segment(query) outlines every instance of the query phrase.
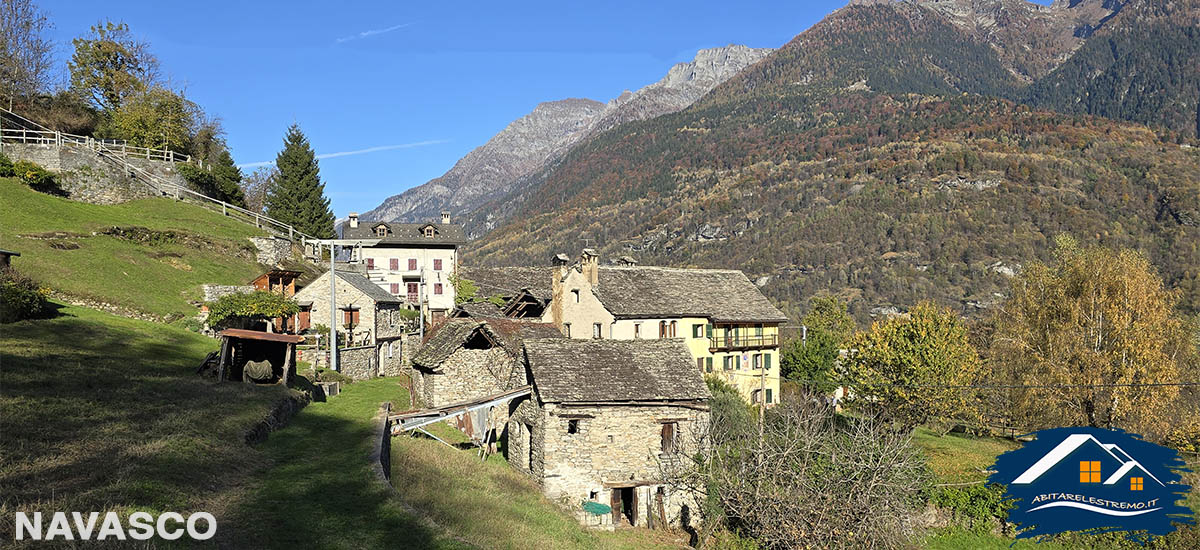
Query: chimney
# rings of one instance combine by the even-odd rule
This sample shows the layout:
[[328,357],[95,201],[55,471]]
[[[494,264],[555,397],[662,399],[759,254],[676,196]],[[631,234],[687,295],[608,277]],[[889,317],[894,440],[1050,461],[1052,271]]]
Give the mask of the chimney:
[[358,214],[355,212],[351,212],[349,215],[349,228],[358,228],[359,223],[358,222]]
[[581,271],[585,276],[593,287],[598,287],[598,277],[599,257],[595,250],[590,248],[585,248],[582,252],[580,261],[581,267]]
[[450,224],[451,220],[451,213],[448,211],[441,211],[441,223],[445,225]]

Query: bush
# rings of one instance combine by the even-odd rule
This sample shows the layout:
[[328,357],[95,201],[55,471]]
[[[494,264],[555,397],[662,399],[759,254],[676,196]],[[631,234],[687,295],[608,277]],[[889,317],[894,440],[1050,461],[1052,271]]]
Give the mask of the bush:
[[952,513],[955,520],[965,527],[975,531],[988,531],[995,520],[1005,520],[1012,503],[1003,499],[1004,488],[999,484],[981,485],[936,488],[931,499],[933,504]]
[[11,161],[7,156],[0,154],[0,177],[14,177],[16,174]]
[[56,176],[51,172],[37,164],[23,160],[19,160],[12,164],[13,176],[20,178],[23,182],[36,191],[53,194],[61,194],[62,191],[58,184]]
[[20,274],[15,270],[10,268],[0,268],[0,323],[9,323],[23,320],[39,318],[46,316],[50,310],[48,301],[49,289],[38,285],[35,281]]
[[295,301],[275,293],[261,290],[246,294],[233,294],[224,296],[217,300],[206,303],[210,311],[208,321],[209,325],[215,328],[224,324],[239,320],[287,318],[299,312],[299,306]]

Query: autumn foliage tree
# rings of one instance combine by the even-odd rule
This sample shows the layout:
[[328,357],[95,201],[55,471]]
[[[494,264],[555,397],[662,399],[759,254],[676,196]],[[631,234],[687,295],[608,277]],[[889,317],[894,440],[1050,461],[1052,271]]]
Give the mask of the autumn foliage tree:
[[1168,290],[1147,259],[1137,250],[1079,246],[1071,236],[1058,237],[1053,264],[1032,263],[1014,281],[1012,294],[997,317],[991,355],[1014,382],[1028,386],[1013,394],[1013,413],[1042,427],[1072,425],[1128,429],[1160,438],[1168,433],[1178,411],[1179,386],[1142,384],[1178,384],[1186,363],[1195,360],[1195,345],[1189,321],[1175,313],[1176,294]]
[[982,363],[977,352],[968,340],[968,331],[962,319],[950,310],[925,301],[913,308],[907,315],[894,317],[874,323],[869,330],[856,334],[850,343],[851,352],[846,360],[846,368],[855,402],[863,409],[875,412],[904,427],[911,427],[939,419],[977,419],[975,392],[970,386],[978,380],[982,371]]

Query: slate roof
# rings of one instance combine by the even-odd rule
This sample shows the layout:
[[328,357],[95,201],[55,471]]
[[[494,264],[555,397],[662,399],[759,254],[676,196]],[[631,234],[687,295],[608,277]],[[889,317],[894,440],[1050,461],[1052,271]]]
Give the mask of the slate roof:
[[412,359],[414,365],[429,370],[435,370],[456,351],[462,347],[477,330],[485,331],[489,338],[500,345],[509,353],[515,357],[519,356],[525,338],[538,338],[542,339],[563,338],[561,333],[553,324],[525,322],[506,319],[491,319],[484,321],[473,319],[449,319],[439,325],[426,338],[421,348]]
[[[380,239],[379,245],[445,246],[466,244],[466,237],[462,225],[433,223],[434,222],[411,223],[387,222],[360,220],[357,228],[351,228],[348,222],[342,224],[342,239]],[[376,235],[375,228],[381,224],[387,226],[389,230],[388,235],[381,238]],[[426,237],[423,232],[423,227],[432,225],[437,233],[432,237]]]
[[527,339],[524,343],[526,358],[537,394],[542,401],[559,403],[586,402],[702,400],[712,397],[682,339],[628,340],[593,340],[557,338],[553,339]]
[[484,297],[496,296],[511,297],[519,294],[521,290],[527,290],[535,297],[542,300],[550,300],[552,296],[552,287],[553,267],[474,267],[473,266],[459,266],[457,274],[477,284],[479,288],[477,295]]
[[402,299],[389,293],[376,284],[370,281],[362,275],[357,273],[350,273],[338,271],[337,274],[340,280],[346,282],[362,292],[377,303],[403,303]]
[[461,304],[457,307],[470,318],[481,319],[499,319],[506,318],[501,308],[490,302],[475,302]]
[[684,316],[707,317],[719,322],[787,322],[787,317],[767,299],[740,270],[688,269],[660,267],[630,267],[600,266],[599,271],[599,285],[594,291],[602,303],[617,319],[671,317]]

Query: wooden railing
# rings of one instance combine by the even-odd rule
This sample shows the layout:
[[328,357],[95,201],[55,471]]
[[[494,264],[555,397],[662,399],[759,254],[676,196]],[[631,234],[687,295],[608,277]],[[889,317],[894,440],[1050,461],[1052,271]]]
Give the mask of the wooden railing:
[[765,348],[778,346],[778,334],[751,335],[723,334],[715,334],[709,337],[711,350],[721,350],[744,349]]
[[168,149],[158,149],[133,146],[122,140],[100,140],[90,137],[48,130],[35,130],[24,128],[5,128],[0,128],[0,140],[9,143],[19,143],[62,146],[70,144],[84,147],[96,151],[103,149],[111,154],[118,155],[124,158],[135,158],[171,162],[192,162],[192,158],[188,155],[180,154]]

